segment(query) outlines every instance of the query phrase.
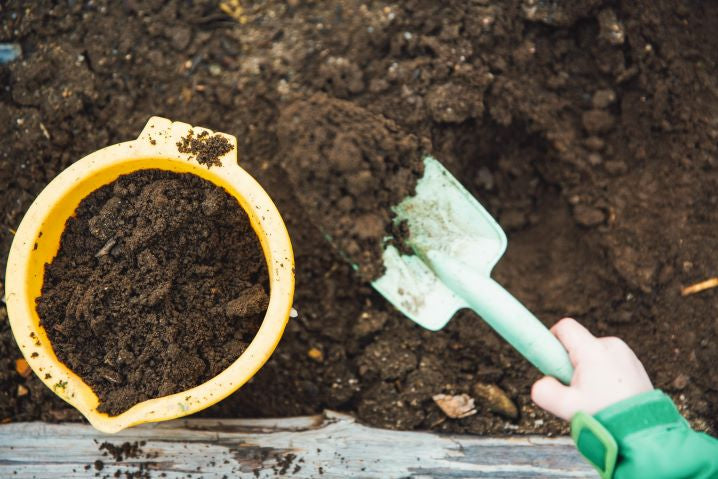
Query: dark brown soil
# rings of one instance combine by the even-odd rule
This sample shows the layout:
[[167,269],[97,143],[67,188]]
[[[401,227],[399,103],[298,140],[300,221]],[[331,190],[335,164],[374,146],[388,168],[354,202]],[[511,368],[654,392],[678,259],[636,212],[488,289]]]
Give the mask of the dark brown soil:
[[58,254],[46,268],[41,296],[37,300],[37,310],[57,357],[89,384],[100,398],[99,410],[115,416],[141,401],[186,390],[214,377],[232,363],[246,348],[258,329],[269,301],[265,289],[268,277],[259,241],[238,201],[222,189],[195,175],[158,170],[142,170],[122,177],[86,196],[66,225]]
[[[107,474],[100,476],[104,479],[108,479],[111,477],[121,477],[125,479],[150,479],[152,476],[149,470],[155,463],[151,460],[156,457],[156,453],[145,453],[142,448],[145,444],[145,441],[136,441],[131,443],[127,442],[117,445],[107,442],[103,442],[99,447],[103,457],[108,457],[117,462],[129,461],[133,459],[145,459],[145,461],[137,463],[135,460],[135,468],[123,470],[118,468],[111,476]],[[94,462],[96,470],[102,470],[105,464],[99,460]],[[164,472],[158,476],[164,478]],[[96,478],[100,474],[95,474]],[[101,467],[98,468],[98,462]]]
[[366,280],[377,279],[383,272],[382,255],[387,237],[402,237],[401,232],[394,232],[391,207],[413,193],[418,178],[423,172],[421,144],[416,137],[401,130],[396,123],[348,102],[317,93],[305,101],[298,101],[282,111],[278,123],[278,134],[284,168],[304,208],[309,212],[312,220],[346,259],[357,266],[359,275]]
[[196,138],[191,130],[188,135],[182,138],[177,144],[178,151],[182,153],[191,153],[198,162],[208,167],[221,165],[220,157],[225,154],[231,151],[232,147],[227,139],[219,135],[214,135],[210,136],[206,131],[201,133]]
[[145,440],[140,442],[136,441],[134,442],[125,442],[119,445],[108,442],[104,442],[99,446],[99,450],[103,451],[103,456],[109,456],[116,462],[121,462],[126,459],[142,457],[144,453],[142,448],[145,444]]
[[[578,0],[574,2],[467,0],[385,2],[268,0],[246,3],[242,24],[222,14],[215,2],[136,1],[63,3],[3,2],[0,12],[0,40],[21,42],[25,58],[0,69],[0,244],[3,263],[15,229],[35,195],[64,167],[98,148],[136,137],[151,115],[161,115],[238,136],[240,164],[259,180],[275,200],[288,225],[296,253],[298,318],[291,321],[277,351],[249,385],[205,413],[214,416],[282,416],[312,413],[328,407],[350,412],[371,425],[485,434],[565,432],[565,427],[531,405],[528,388],[539,374],[471,313],[460,313],[439,333],[426,332],[394,311],[325,240],[317,213],[304,209],[287,180],[285,132],[277,130],[279,120],[318,93],[351,103],[359,118],[379,118],[377,125],[395,124],[430,149],[496,217],[509,234],[509,248],[493,275],[549,325],[565,314],[577,317],[597,334],[622,336],[643,360],[656,385],[671,394],[697,427],[716,427],[718,414],[718,288],[683,298],[680,287],[718,275],[718,230],[717,93],[718,7],[714,2]],[[0,418],[12,421],[73,419],[79,417],[32,376],[26,379],[13,371],[18,352],[0,306]],[[439,393],[474,393],[478,382],[498,385],[518,405],[519,419],[508,420],[483,405],[475,415],[458,420],[446,419],[430,397]],[[18,397],[18,385],[28,387],[29,394]]]

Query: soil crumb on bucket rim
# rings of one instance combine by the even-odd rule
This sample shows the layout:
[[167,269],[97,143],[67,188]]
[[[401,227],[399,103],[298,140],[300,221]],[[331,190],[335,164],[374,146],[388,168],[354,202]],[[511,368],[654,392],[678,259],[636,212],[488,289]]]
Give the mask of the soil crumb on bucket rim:
[[188,134],[176,143],[179,153],[190,153],[196,156],[197,162],[210,168],[213,166],[221,166],[221,157],[232,150],[233,147],[225,136],[217,134],[211,135],[205,130],[194,137],[194,132],[190,130]]

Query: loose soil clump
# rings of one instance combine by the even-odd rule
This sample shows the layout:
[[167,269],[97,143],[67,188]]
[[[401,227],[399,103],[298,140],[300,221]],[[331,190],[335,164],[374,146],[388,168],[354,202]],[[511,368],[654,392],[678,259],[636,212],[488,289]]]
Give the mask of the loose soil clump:
[[204,131],[195,137],[191,130],[187,136],[182,138],[177,144],[178,151],[182,153],[190,153],[195,156],[197,162],[208,167],[221,165],[220,157],[225,154],[231,151],[232,147],[227,139],[220,135],[214,135],[210,136],[208,132]]
[[186,390],[212,378],[231,364],[246,348],[258,329],[268,302],[266,291],[268,276],[259,241],[239,203],[224,190],[195,175],[156,170],[141,170],[124,176],[86,196],[66,225],[58,254],[46,268],[41,296],[37,300],[37,311],[59,359],[88,383],[100,398],[99,411],[115,416],[141,401]]
[[342,255],[358,267],[359,274],[366,280],[374,280],[383,273],[382,255],[387,237],[403,238],[406,232],[393,225],[391,208],[404,198],[413,194],[416,183],[423,172],[422,151],[429,147],[428,141],[423,144],[416,136],[405,132],[394,122],[350,103],[321,94],[317,94],[306,100],[297,101],[281,112],[278,125],[279,140],[282,150],[283,165],[302,205],[312,213],[312,218]]

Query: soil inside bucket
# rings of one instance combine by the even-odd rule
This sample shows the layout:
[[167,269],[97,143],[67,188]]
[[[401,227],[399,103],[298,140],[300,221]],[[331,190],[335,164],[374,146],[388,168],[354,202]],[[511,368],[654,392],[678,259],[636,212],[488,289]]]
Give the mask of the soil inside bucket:
[[90,385],[101,400],[99,411],[115,416],[141,401],[183,391],[210,379],[230,365],[246,348],[258,330],[268,303],[266,266],[258,239],[238,201],[221,188],[197,176],[152,169],[125,175],[92,193],[81,202],[74,216],[67,221],[58,254],[46,268],[41,296],[37,300],[37,310],[58,358]]

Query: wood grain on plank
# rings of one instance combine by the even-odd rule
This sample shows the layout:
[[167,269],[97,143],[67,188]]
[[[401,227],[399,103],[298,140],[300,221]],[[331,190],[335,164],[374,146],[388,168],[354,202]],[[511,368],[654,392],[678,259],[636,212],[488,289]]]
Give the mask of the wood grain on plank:
[[[214,420],[193,419],[143,425],[112,435],[105,435],[84,424],[19,423],[0,426],[0,476],[23,479],[53,477],[73,478],[100,477],[112,478],[117,470],[133,472],[143,468],[153,477],[184,478],[259,477],[328,478],[597,478],[596,474],[581,458],[568,438],[519,437],[493,438],[376,429],[359,424],[350,416],[328,411],[321,415],[295,418]],[[118,445],[125,442],[146,441],[141,458],[125,458],[119,462],[102,455],[99,445],[105,441]],[[95,470],[95,460],[102,460],[102,470]]]

